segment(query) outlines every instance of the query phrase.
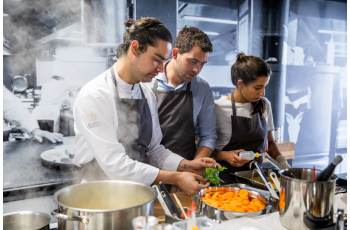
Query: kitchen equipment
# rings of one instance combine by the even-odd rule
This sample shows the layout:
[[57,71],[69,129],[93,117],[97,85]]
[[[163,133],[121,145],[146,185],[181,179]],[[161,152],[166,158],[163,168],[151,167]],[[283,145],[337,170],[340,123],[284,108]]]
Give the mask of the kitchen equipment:
[[281,189],[280,184],[280,183],[277,176],[275,172],[271,172],[270,175],[271,179],[272,179],[278,191],[279,193]]
[[278,169],[281,170],[285,169],[285,167],[284,167],[278,162],[267,154],[264,154],[265,159],[267,160]]
[[237,187],[232,186],[217,186],[215,187],[209,187],[201,190],[195,197],[195,202],[197,207],[197,211],[203,215],[211,219],[219,221],[223,221],[240,217],[252,217],[264,214],[266,214],[267,209],[268,205],[267,200],[261,195],[258,192],[247,189],[249,193],[249,198],[254,198],[259,200],[265,204],[265,209],[260,211],[252,212],[236,212],[225,210],[211,206],[211,205],[207,204],[201,200],[201,197],[204,197],[206,193],[223,191],[228,192],[233,192],[238,193],[242,189]]
[[281,126],[279,127],[275,127],[274,130],[273,134],[275,142],[278,143],[282,143],[283,139],[283,127]]
[[[323,226],[326,226],[333,223],[333,218],[335,189],[336,175],[332,175],[330,180],[324,182],[312,181],[313,173],[313,169],[299,168],[289,168],[279,172],[281,179],[281,189],[279,206],[280,208],[280,221],[283,226],[289,229],[296,229],[300,230],[311,229],[305,223],[304,219],[313,221],[315,220]],[[316,178],[320,175],[322,171],[316,169]],[[292,173],[297,178],[291,178],[289,173]]]
[[263,180],[266,186],[270,192],[273,198],[274,197],[275,199],[279,199],[279,197],[275,190],[274,189],[271,183],[272,182],[269,182],[266,176],[262,170],[259,164],[254,160],[252,162],[256,167],[256,169],[260,176]]
[[165,213],[165,215],[171,216],[170,210],[169,209],[163,198],[163,195],[165,198],[165,196],[164,192],[160,192],[159,187],[158,189],[157,185],[154,185],[151,187],[157,191],[157,198],[163,209]]
[[[198,228],[199,230],[209,228],[207,227],[212,227],[217,225],[218,223],[206,217],[197,217],[199,218],[195,218],[195,225],[199,227]],[[182,221],[181,221],[173,223],[173,230],[185,230],[189,228],[187,228],[188,220],[184,220]]]
[[133,229],[132,222],[133,218],[141,215],[144,216],[153,215],[154,201],[157,196],[156,191],[149,186],[140,183],[128,181],[101,181],[78,184],[66,187],[56,192],[53,197],[54,201],[58,204],[58,209],[52,211],[51,215],[58,219],[58,230],[76,230],[80,229],[89,230],[102,230]]
[[26,74],[23,76],[18,75],[12,78],[11,85],[14,91],[18,92],[22,92],[26,91],[29,85],[28,81],[26,77],[27,76],[31,75],[30,74]]
[[320,173],[316,179],[316,181],[328,181],[331,177],[336,167],[343,159],[341,155],[336,155],[338,156],[335,156],[331,164],[328,165],[326,169],[325,169]]
[[173,193],[174,199],[175,197],[176,202],[178,205],[183,215],[184,215],[185,219],[187,219],[187,216],[180,201],[177,197],[175,193]]
[[74,158],[74,155],[72,155],[72,152],[74,153],[74,149],[56,148],[58,149],[52,149],[45,151],[40,154],[40,156],[42,159],[42,164],[49,167],[75,167],[72,157]]
[[137,216],[139,217],[135,217],[132,221],[133,229],[136,230],[147,230],[151,229],[158,224],[158,219],[154,216]]
[[16,212],[8,213],[3,215],[3,230],[48,230],[50,229],[49,225],[51,218],[49,214],[39,212],[23,211],[19,211],[21,212]]
[[159,182],[160,190],[167,196],[163,198],[169,209],[172,215],[177,215],[175,216],[180,217],[181,213],[172,199],[164,184],[161,182]]
[[[268,190],[266,186],[263,182],[260,182],[253,180],[253,178],[260,177],[256,169],[252,170],[236,172],[235,174],[237,182],[240,183],[246,184],[255,188],[263,189],[264,190]],[[277,178],[279,178],[278,170],[270,168],[271,169],[264,168],[262,169],[261,169],[264,173],[266,175],[270,175],[271,172],[273,172],[277,174]]]

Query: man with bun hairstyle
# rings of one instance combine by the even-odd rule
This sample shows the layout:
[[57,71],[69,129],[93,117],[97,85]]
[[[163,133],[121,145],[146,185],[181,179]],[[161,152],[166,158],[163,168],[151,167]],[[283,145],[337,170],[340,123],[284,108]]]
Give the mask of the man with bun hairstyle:
[[124,42],[117,47],[118,60],[112,67],[85,85],[79,93],[74,106],[75,130],[76,134],[75,143],[76,154],[73,162],[83,169],[79,180],[87,181],[108,180],[125,180],[138,182],[149,185],[161,182],[176,185],[189,194],[196,194],[199,190],[209,186],[209,182],[202,184],[207,180],[200,175],[206,167],[212,167],[213,160],[209,158],[203,158],[190,161],[185,159],[165,148],[160,144],[162,137],[158,116],[156,100],[151,91],[143,82],[148,82],[160,72],[164,71],[163,66],[171,51],[172,36],[167,29],[158,19],[149,17],[142,17],[137,20],[129,20],[125,22],[127,28],[123,38]]

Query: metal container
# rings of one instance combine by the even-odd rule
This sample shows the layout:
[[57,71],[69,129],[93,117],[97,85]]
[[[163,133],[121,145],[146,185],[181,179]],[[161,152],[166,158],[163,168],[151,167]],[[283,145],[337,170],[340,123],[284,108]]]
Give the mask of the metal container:
[[[297,229],[299,230],[310,229],[305,226],[303,218],[304,218],[304,212],[308,212],[312,217],[322,219],[332,218],[334,209],[335,187],[337,176],[333,174],[330,181],[322,182],[313,182],[313,169],[299,168],[290,168],[285,170],[281,170],[279,173],[281,177],[281,187],[279,209],[280,207],[280,221],[283,226],[289,229]],[[316,169],[316,178],[322,171]],[[291,172],[296,178],[291,178],[290,176]]]
[[29,75],[30,74],[26,74],[23,76],[18,75],[14,77],[13,78],[11,82],[12,88],[17,92],[22,92],[26,91],[29,85],[27,78],[25,77]]
[[[251,179],[255,177],[260,177],[259,173],[254,169],[255,170],[250,170],[237,172],[234,174],[238,183],[242,183],[259,189],[268,190],[265,184]],[[269,177],[271,172],[275,172],[279,179],[279,177],[278,170],[277,170],[270,168],[263,168],[262,170],[267,177]],[[276,193],[278,191],[276,187],[275,189]]]
[[201,190],[195,197],[195,202],[198,210],[196,211],[211,219],[218,221],[223,221],[233,219],[240,217],[252,217],[264,214],[266,214],[268,204],[267,200],[256,191],[251,191],[247,189],[249,193],[249,198],[253,198],[257,199],[261,201],[266,205],[265,209],[255,212],[236,212],[225,210],[218,208],[212,206],[203,202],[200,198],[205,196],[206,193],[223,191],[228,192],[233,192],[237,193],[242,189],[237,187],[224,186],[210,187]]
[[48,230],[50,229],[49,225],[51,218],[49,214],[39,212],[23,211],[19,211],[21,212],[16,212],[8,213],[3,215],[3,230]]
[[137,182],[121,181],[98,181],[73,185],[62,189],[56,192],[53,197],[54,201],[58,204],[58,209],[52,211],[51,215],[58,219],[58,230],[75,230],[79,229],[90,230],[100,230],[133,229],[132,222],[133,218],[140,216],[144,216],[153,215],[154,203],[158,193],[149,186]]

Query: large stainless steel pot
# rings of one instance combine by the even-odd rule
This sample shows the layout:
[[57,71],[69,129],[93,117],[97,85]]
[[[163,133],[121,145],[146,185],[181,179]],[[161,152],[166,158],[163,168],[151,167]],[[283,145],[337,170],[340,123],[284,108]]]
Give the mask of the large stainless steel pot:
[[[316,218],[325,218],[333,216],[335,191],[335,187],[337,176],[333,174],[330,180],[325,182],[313,182],[313,169],[297,168],[288,168],[290,169],[282,170],[279,172],[281,176],[281,183],[280,202],[279,206],[280,210],[280,221],[283,226],[289,229],[296,229],[301,230],[310,229],[305,226],[303,218],[304,218],[304,212],[308,212],[312,216]],[[316,169],[316,178],[322,171]],[[290,177],[291,173],[297,178]]]
[[[214,207],[202,201],[200,198],[205,196],[206,193],[213,192],[225,191],[226,192],[233,192],[238,193],[242,188],[237,187],[221,186],[222,187],[219,186],[215,187],[209,187],[201,190],[195,197],[195,202],[199,213],[204,215],[207,217],[217,221],[223,221],[240,217],[252,217],[264,214],[266,214],[266,208],[260,211],[254,212],[237,212],[229,211]],[[267,200],[257,192],[255,191],[251,191],[247,189],[249,193],[249,197],[252,198],[258,199],[264,203],[267,208]]]
[[54,201],[58,204],[58,209],[52,211],[51,216],[58,218],[58,230],[75,230],[79,229],[90,230],[100,230],[133,229],[132,223],[132,219],[141,215],[153,215],[154,202],[158,193],[149,186],[135,182],[123,181],[99,181],[79,184],[66,187],[56,192],[53,197]]
[[49,225],[51,218],[49,214],[39,212],[23,211],[19,211],[21,212],[16,212],[8,213],[3,215],[3,230],[48,230],[50,229]]

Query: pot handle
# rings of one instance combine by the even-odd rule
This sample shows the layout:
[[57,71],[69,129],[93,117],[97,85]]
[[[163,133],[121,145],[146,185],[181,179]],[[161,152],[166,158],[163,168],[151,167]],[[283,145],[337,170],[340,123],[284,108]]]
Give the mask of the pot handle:
[[87,224],[89,223],[89,219],[83,216],[70,216],[60,213],[61,209],[59,208],[60,209],[56,209],[52,211],[51,212],[51,216],[55,217],[55,218],[64,220],[73,221],[79,221],[85,223],[83,224]]

